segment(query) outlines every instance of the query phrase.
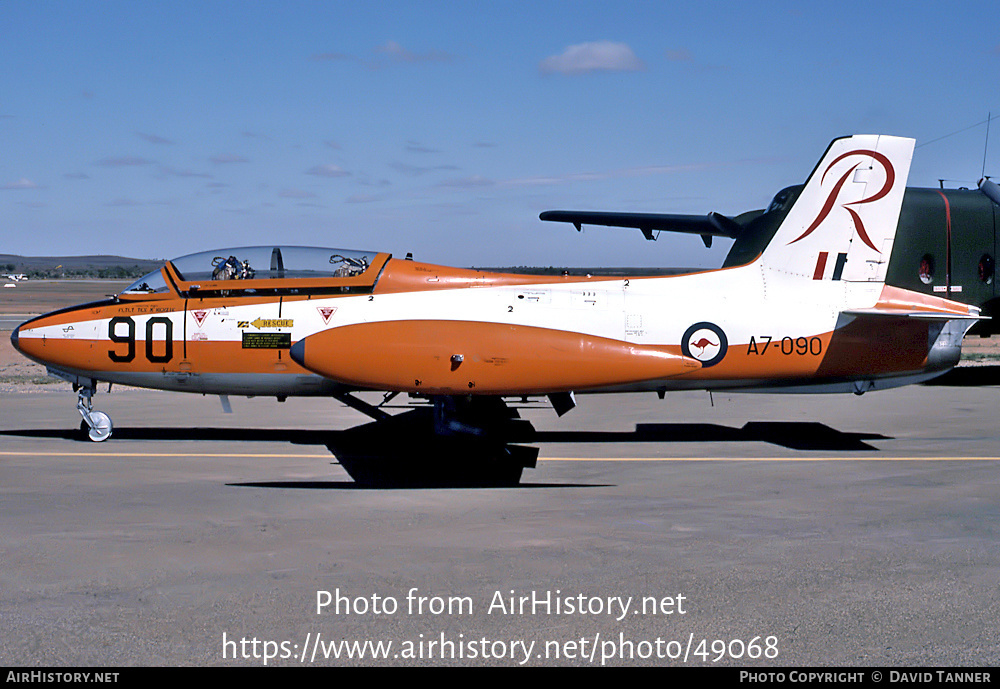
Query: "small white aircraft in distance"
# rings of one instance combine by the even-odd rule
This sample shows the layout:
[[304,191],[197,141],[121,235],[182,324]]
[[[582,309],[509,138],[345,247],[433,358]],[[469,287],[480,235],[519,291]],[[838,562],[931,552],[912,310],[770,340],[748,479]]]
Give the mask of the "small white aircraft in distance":
[[[11,335],[15,347],[76,387],[83,428],[97,442],[112,435],[111,419],[90,406],[98,381],[218,395],[333,396],[376,420],[330,445],[356,481],[377,479],[376,458],[419,446],[448,459],[449,467],[489,467],[502,483],[518,482],[523,468],[534,465],[538,449],[510,444],[524,438],[523,425],[504,399],[546,395],[560,416],[576,405],[574,393],[655,392],[690,389],[860,393],[924,381],[947,371],[959,361],[963,335],[980,316],[978,308],[884,284],[914,146],[913,139],[871,135],[834,139],[798,196],[785,207],[772,204],[776,231],[762,252],[744,265],[680,275],[515,275],[429,265],[376,252],[273,246],[203,252],[172,260],[108,300],[60,310],[22,323]],[[400,392],[429,401],[433,407],[389,415],[383,404]],[[384,403],[375,405],[355,395],[361,391],[384,391]]]
[[7,279],[11,280],[15,282],[28,280],[27,274],[4,274],[3,277]]

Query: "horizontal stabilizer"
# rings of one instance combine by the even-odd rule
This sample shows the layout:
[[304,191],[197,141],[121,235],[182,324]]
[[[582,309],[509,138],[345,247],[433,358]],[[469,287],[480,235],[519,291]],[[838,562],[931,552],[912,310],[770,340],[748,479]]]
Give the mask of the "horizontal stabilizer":
[[990,320],[988,316],[983,316],[978,313],[960,313],[937,311],[928,311],[897,309],[872,308],[868,309],[855,309],[842,311],[841,313],[848,316],[871,316],[901,318],[908,318],[939,321],[962,320]]
[[572,223],[579,231],[583,224],[640,229],[647,239],[654,239],[653,232],[664,231],[694,234],[705,236],[718,236],[730,238],[736,238],[744,228],[738,222],[724,215],[714,212],[704,215],[689,215],[642,213],[556,210],[543,212],[539,216],[541,220]]
[[856,317],[901,318],[940,322],[951,321],[970,321],[989,320],[989,317],[982,316],[978,307],[926,294],[913,292],[890,286],[884,286],[877,302],[873,307],[842,310],[842,315]]

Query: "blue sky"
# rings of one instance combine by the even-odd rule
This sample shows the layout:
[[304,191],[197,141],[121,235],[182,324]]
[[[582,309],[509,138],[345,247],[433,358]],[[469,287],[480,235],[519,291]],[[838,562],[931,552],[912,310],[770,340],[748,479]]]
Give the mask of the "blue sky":
[[[918,139],[910,186],[936,186],[939,177],[974,185],[983,168],[985,125],[936,140],[1000,113],[1000,24],[982,2],[369,2],[114,2],[3,1],[0,11],[0,254],[116,254],[161,259],[212,248],[273,243],[382,250],[426,261],[462,265],[582,265],[717,266],[725,255],[726,241],[707,251],[697,237],[664,235],[654,244],[635,231],[541,223],[537,214],[547,208],[731,214],[765,206],[778,189],[804,180],[832,137],[857,133],[889,133]],[[994,122],[986,173],[1000,175],[1000,120]]]

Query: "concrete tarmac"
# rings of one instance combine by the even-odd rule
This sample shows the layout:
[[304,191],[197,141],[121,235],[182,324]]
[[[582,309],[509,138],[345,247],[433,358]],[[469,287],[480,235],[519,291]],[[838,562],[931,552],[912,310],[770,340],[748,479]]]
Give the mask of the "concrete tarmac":
[[[217,398],[139,391],[100,392],[94,403],[114,419],[115,435],[103,445],[75,440],[70,432],[79,424],[74,395],[62,384],[0,400],[0,665],[264,665],[331,665],[508,665],[995,666],[1000,662],[1000,435],[996,421],[1000,389],[919,387],[855,396],[672,394],[579,396],[579,406],[560,420],[546,407],[522,410],[539,431],[540,460],[518,487],[489,489],[361,489],[353,483],[324,445],[327,432],[366,422],[366,418],[332,400],[232,399],[235,414],[224,414]],[[325,657],[352,650],[340,641],[383,643],[353,649],[365,658]]]

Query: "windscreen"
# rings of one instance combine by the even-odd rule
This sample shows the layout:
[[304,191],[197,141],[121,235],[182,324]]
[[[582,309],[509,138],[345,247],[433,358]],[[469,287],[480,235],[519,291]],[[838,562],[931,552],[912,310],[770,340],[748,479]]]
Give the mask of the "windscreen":
[[121,294],[145,294],[164,293],[169,291],[160,269],[159,268],[140,278],[126,288]]

